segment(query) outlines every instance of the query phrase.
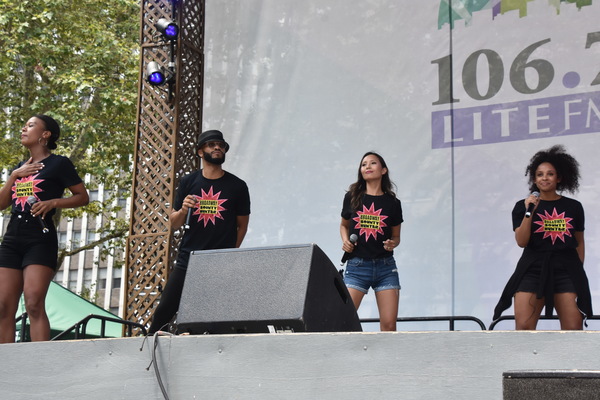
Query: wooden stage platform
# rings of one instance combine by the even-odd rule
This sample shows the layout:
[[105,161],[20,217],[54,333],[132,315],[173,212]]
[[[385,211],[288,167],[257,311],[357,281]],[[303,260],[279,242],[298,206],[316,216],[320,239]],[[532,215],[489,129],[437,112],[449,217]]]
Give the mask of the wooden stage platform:
[[160,380],[151,364],[155,338],[149,338],[142,349],[143,338],[104,339],[0,345],[0,357],[3,367],[0,376],[0,399],[78,399],[134,399],[159,400],[165,398],[161,386],[170,399],[436,399],[503,399],[503,373],[507,371],[548,370],[567,370],[590,371],[600,370],[600,331],[559,332],[553,331],[522,332],[508,331],[430,331],[424,332],[368,333],[303,333],[181,336],[161,336],[156,339],[156,357]]

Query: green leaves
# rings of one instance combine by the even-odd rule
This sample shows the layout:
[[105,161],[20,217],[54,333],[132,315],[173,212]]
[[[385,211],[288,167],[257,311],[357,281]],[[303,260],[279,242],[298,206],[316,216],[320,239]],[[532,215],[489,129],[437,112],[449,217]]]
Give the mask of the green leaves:
[[[0,97],[3,101],[0,112],[0,168],[13,168],[15,164],[29,156],[20,144],[20,129],[30,116],[40,113],[50,114],[61,123],[61,137],[55,152],[71,158],[82,177],[88,174],[92,176],[91,188],[103,183],[107,190],[117,188],[129,194],[131,182],[131,161],[135,134],[139,55],[139,2],[135,0],[115,0],[107,3],[89,0],[0,0]],[[102,214],[110,215],[114,202],[91,205],[84,210],[94,215]]]

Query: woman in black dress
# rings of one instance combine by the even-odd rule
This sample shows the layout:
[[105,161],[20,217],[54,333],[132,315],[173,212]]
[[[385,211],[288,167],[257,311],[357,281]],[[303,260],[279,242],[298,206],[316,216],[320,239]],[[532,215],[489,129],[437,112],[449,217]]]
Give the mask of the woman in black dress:
[[[584,211],[580,202],[562,195],[563,191],[574,193],[578,190],[580,174],[578,161],[566,152],[563,146],[557,145],[549,149],[540,151],[533,156],[526,170],[532,194],[528,197],[517,202],[512,212],[513,227],[517,244],[524,249],[515,271],[505,288],[494,313],[494,320],[498,319],[503,311],[509,307],[513,296],[516,330],[535,330],[543,307],[549,317],[556,308],[562,330],[582,330],[585,317],[592,315],[591,295],[586,274],[583,268],[585,253],[584,230]],[[532,207],[532,213],[526,212]]]

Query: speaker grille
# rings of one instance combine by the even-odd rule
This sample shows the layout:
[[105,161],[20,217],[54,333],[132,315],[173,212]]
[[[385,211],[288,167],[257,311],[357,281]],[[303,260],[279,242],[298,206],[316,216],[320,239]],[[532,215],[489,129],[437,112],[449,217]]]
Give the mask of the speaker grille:
[[199,251],[191,255],[178,316],[178,329],[192,333],[242,333],[278,331],[351,331],[361,330],[356,312],[340,275],[325,254],[314,244],[248,249],[234,249]]

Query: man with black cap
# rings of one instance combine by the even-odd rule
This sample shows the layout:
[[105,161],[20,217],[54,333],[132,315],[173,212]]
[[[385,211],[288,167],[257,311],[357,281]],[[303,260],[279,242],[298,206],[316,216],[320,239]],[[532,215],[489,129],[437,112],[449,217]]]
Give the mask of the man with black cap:
[[222,168],[229,145],[219,130],[210,130],[199,134],[197,153],[202,160],[203,168],[181,178],[170,217],[171,227],[175,230],[186,224],[177,259],[154,315],[149,333],[153,333],[164,328],[174,316],[178,309],[191,251],[228,248],[236,248],[240,246],[247,232],[250,210],[250,200],[248,188],[245,182]]

